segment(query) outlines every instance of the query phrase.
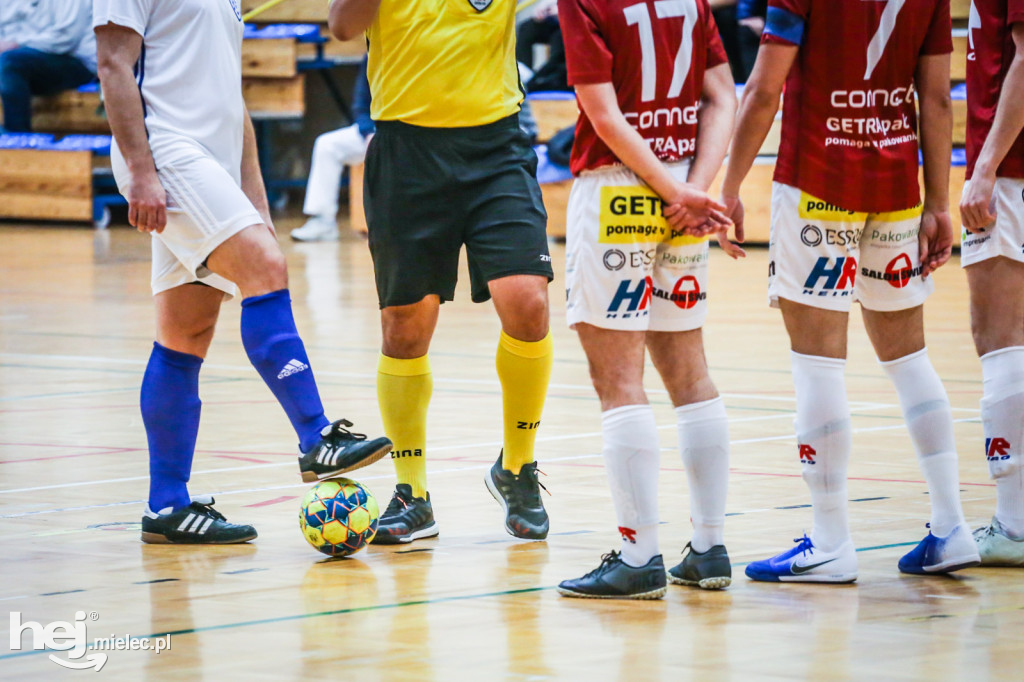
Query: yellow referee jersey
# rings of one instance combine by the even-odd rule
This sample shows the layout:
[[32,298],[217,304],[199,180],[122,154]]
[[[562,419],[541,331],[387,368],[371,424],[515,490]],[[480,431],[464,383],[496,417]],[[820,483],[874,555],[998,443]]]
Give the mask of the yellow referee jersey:
[[371,115],[374,120],[395,120],[426,127],[464,127],[488,124],[511,115],[519,110],[522,98],[515,55],[515,0],[382,0],[377,16],[368,31],[369,52],[368,75],[372,96]]

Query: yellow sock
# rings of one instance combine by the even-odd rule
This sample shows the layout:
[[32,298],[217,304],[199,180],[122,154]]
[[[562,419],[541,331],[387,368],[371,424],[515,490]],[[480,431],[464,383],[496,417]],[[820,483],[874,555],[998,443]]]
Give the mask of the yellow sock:
[[550,333],[539,342],[519,341],[501,332],[496,359],[497,372],[503,388],[504,440],[503,467],[517,475],[523,465],[533,461],[536,433],[539,426],[549,384],[553,361],[553,345]]
[[433,388],[432,375],[428,356],[411,359],[399,359],[388,357],[382,354],[379,359],[377,381],[378,401],[386,435],[395,444],[391,456],[395,465],[398,483],[410,484],[414,497],[424,497],[426,493],[426,475],[425,456],[427,411]]

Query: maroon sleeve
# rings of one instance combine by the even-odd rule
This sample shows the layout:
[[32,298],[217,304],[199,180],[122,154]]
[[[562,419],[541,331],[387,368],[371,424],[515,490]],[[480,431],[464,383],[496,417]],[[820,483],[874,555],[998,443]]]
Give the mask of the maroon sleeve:
[[728,61],[728,58],[709,4],[706,0],[702,0],[702,4],[705,18],[706,52],[706,69],[710,69]]
[[570,85],[603,83],[612,81],[613,56],[602,34],[597,20],[596,13],[586,0],[558,0],[558,12],[566,53],[568,80]]
[[1024,22],[1024,0],[1008,0],[1007,7],[1007,23],[1010,24]]
[[920,51],[920,55],[938,55],[947,54],[953,52],[951,15],[950,8],[950,0],[940,0],[936,5],[928,32]]

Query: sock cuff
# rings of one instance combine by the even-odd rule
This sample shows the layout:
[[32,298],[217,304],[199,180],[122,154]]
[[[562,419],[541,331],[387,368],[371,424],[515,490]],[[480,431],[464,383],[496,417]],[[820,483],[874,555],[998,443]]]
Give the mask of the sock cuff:
[[995,350],[980,356],[980,360],[984,362],[984,361],[996,358],[998,356],[1010,353],[1024,353],[1024,346],[1009,346],[1011,347],[1006,347]]
[[499,341],[499,347],[504,349],[510,353],[517,356],[529,359],[538,359],[553,353],[553,342],[550,330],[545,337],[539,341],[533,342],[518,340],[501,331]]
[[428,355],[410,359],[400,359],[387,356],[382,353],[379,357],[378,368],[378,372],[382,374],[401,377],[406,377],[419,376],[431,374],[431,368]]
[[261,295],[246,298],[241,301],[241,306],[244,308],[270,301],[281,300],[288,303],[291,302],[289,289],[285,288],[280,290]]
[[675,413],[680,421],[700,421],[712,419],[727,418],[725,407],[722,398],[719,396],[709,400],[679,406],[674,409]]
[[822,356],[817,356],[802,354],[791,350],[791,362],[794,368],[800,367],[807,368],[834,369],[844,371],[846,363],[846,358],[834,358]]
[[653,408],[650,404],[638,404],[617,407],[601,412],[601,418],[602,424],[613,424],[625,421],[642,416],[649,415],[651,420],[655,419]]
[[897,359],[886,361],[879,360],[879,364],[888,371],[891,369],[896,369],[903,365],[909,364],[914,362],[921,358],[927,359],[928,355],[928,349],[926,345],[924,348]]
[[164,363],[174,366],[186,369],[197,369],[203,364],[203,358],[198,356],[170,349],[154,341],[153,346],[153,354],[159,357]]

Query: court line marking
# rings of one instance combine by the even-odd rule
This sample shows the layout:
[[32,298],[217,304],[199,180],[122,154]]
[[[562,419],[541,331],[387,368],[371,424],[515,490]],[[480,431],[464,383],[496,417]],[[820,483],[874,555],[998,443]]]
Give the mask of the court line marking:
[[[544,586],[433,598],[347,608],[258,619],[160,632],[136,637],[140,639],[154,639],[169,636],[179,636],[264,625],[357,613],[398,609],[414,606],[425,606],[490,598],[512,596],[550,591],[556,589],[554,585]],[[873,546],[855,549],[858,553],[915,545],[918,541]],[[0,655],[0,660],[48,653],[44,650],[32,650]],[[752,562],[732,563],[732,568],[742,568]]]
[[[68,483],[12,489],[0,489],[0,495],[96,485],[147,480],[149,475],[90,481],[79,481]],[[192,475],[232,472],[278,467],[293,466],[292,462],[274,462],[269,463],[193,471]],[[488,442],[432,447],[431,452],[455,451],[469,449],[481,449],[502,445],[501,440]],[[552,442],[602,436],[601,431],[541,437],[537,437],[537,442]],[[786,413],[731,419],[729,423],[745,423],[778,419],[792,418],[793,413]],[[796,439],[796,434],[785,436],[777,436],[730,441],[730,445],[735,445],[765,442],[787,438]],[[554,462],[580,458],[574,456],[565,458],[547,458],[544,462]],[[676,429],[677,425],[673,423],[658,426],[659,430]],[[889,429],[903,428],[901,424],[882,427],[866,427],[864,428]],[[465,469],[442,470],[427,473],[446,473]],[[879,409],[894,407],[890,405],[876,404]],[[383,475],[364,479],[369,480],[384,478]],[[229,451],[216,451],[222,454],[233,454]],[[0,518],[15,518],[11,516],[0,515]],[[216,494],[232,494],[227,491]],[[601,455],[587,455],[584,457],[592,457]],[[860,431],[855,428],[854,433]]]

